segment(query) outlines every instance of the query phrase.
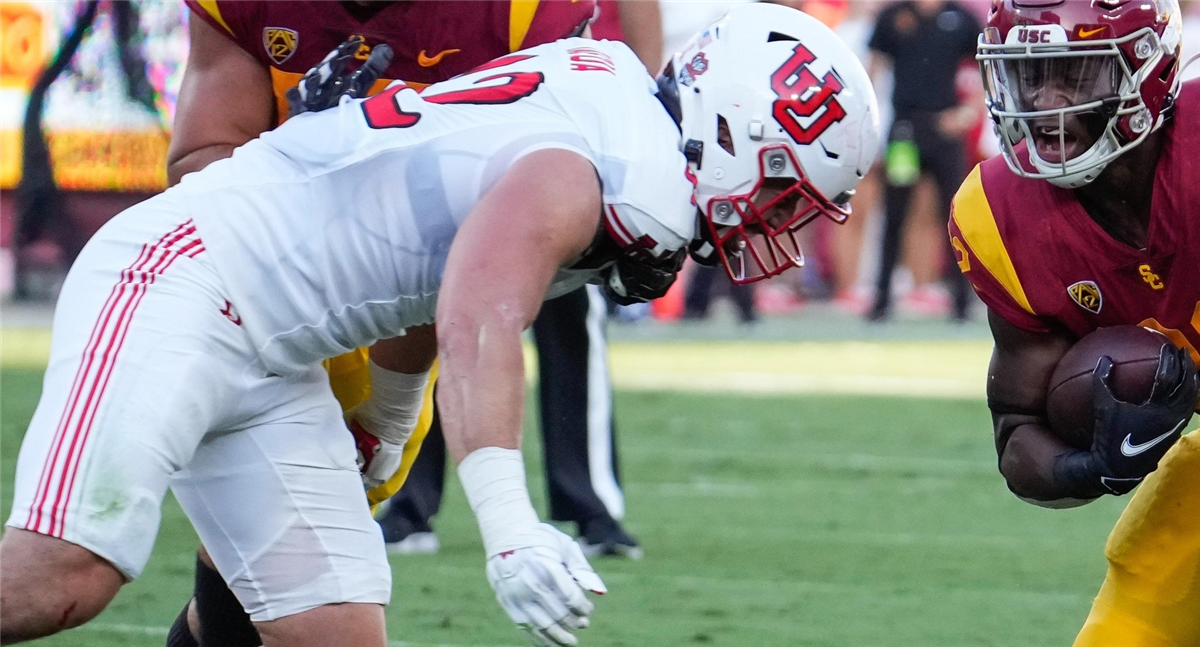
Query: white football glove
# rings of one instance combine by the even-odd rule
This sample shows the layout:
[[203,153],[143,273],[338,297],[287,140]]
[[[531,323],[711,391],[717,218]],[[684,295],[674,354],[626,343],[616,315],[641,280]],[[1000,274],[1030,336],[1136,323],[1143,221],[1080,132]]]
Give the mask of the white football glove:
[[345,413],[346,424],[353,435],[358,452],[358,465],[362,475],[364,487],[368,491],[384,483],[400,468],[405,444],[413,432],[418,421],[428,380],[428,372],[420,374],[404,374],[386,370],[370,362],[372,393],[369,399]]
[[530,546],[501,553],[488,559],[486,568],[487,576],[500,604],[516,624],[530,634],[535,644],[542,646],[575,646],[579,641],[573,633],[589,626],[589,617],[595,606],[585,597],[584,590],[603,595],[607,590],[601,579],[590,566],[577,543],[568,536],[549,524],[542,523],[533,531],[522,534],[531,542]]
[[585,558],[579,545],[553,526],[540,522],[529,498],[521,452],[515,449],[485,447],[470,453],[458,466],[459,477],[479,524],[487,559],[486,574],[500,604],[516,624],[529,633],[536,644],[543,646],[573,646],[578,642],[573,632],[588,626],[593,604],[585,597],[584,590],[603,595],[607,589]]
[[401,466],[404,446],[413,429],[410,429],[401,439],[400,434],[394,435],[395,440],[384,439],[352,417],[353,409],[347,413],[347,425],[354,438],[357,450],[357,464],[361,473],[365,491],[369,491],[387,481]]

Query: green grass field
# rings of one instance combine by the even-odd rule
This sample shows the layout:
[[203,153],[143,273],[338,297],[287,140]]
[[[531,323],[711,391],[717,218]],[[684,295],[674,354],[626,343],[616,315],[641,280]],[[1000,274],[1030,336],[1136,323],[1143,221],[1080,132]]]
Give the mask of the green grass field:
[[[647,558],[637,563],[607,560],[594,563],[610,587],[581,642],[588,647],[702,645],[871,647],[1068,646],[1082,621],[1104,574],[1102,544],[1123,503],[1111,499],[1074,511],[1044,511],[1009,496],[994,467],[987,412],[981,400],[900,398],[844,395],[779,395],[764,397],[619,390],[616,400],[630,529],[644,544]],[[393,557],[394,595],[387,614],[393,646],[524,645],[523,639],[495,604],[483,575],[481,550],[469,509],[455,484],[436,524],[444,548],[438,556]],[[173,499],[168,501],[156,549],[143,578],[127,587],[104,614],[83,628],[38,644],[98,647],[162,645],[167,628],[190,593],[195,536]],[[40,391],[40,371],[8,368],[1,373],[3,513],[7,519],[17,448]],[[535,432],[527,444],[533,478],[539,478]]]

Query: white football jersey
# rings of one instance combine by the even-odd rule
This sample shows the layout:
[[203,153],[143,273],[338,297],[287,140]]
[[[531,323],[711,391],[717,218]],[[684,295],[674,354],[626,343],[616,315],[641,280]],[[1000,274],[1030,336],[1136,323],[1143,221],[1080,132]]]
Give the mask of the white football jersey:
[[[447,253],[459,226],[490,187],[522,156],[547,148],[572,150],[593,162],[602,185],[604,227],[619,244],[665,254],[685,247],[696,236],[697,218],[677,127],[654,94],[655,84],[633,52],[618,42],[569,39],[519,52],[420,93],[396,83],[382,94],[319,113],[300,115],[185,180],[160,198],[175,201],[191,215],[249,335],[269,370],[282,374],[401,333],[408,327],[432,322]],[[558,296],[598,278],[599,272],[563,269],[546,298]]]

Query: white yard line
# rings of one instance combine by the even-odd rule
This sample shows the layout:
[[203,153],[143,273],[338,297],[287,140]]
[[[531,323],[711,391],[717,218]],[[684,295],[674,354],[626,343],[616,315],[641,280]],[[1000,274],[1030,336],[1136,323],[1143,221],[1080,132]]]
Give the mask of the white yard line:
[[860,342],[797,342],[785,343],[633,343],[613,344],[611,351],[614,385],[621,389],[711,392],[775,395],[784,394],[831,394],[982,399],[991,347],[989,342]]
[[[610,346],[611,375],[616,389],[631,391],[663,391],[754,395],[829,394],[982,400],[991,345],[987,342],[850,342],[791,342],[770,343],[708,342],[670,343],[617,342]],[[43,368],[49,358],[49,330],[36,328],[7,328],[0,330],[0,366],[7,368]],[[531,381],[537,377],[532,347],[527,348],[527,373]]]

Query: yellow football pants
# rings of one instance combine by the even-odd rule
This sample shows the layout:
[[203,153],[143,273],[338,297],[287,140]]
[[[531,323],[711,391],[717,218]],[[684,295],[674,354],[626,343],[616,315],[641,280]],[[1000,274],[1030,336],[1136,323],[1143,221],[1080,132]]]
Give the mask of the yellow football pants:
[[[364,401],[371,394],[370,377],[368,362],[368,349],[360,348],[347,354],[330,359],[325,362],[334,394],[344,411]],[[419,452],[421,446],[431,427],[433,416],[433,395],[438,366],[436,360],[430,372],[429,381],[416,428],[404,447],[401,465],[395,474],[384,483],[366,493],[373,512],[375,506],[389,498],[398,491],[405,481]]]
[[1073,647],[1200,647],[1200,431],[1194,431],[1181,439],[1166,455],[1158,468],[1138,489],[1109,537],[1105,551],[1109,564],[1106,579]]

